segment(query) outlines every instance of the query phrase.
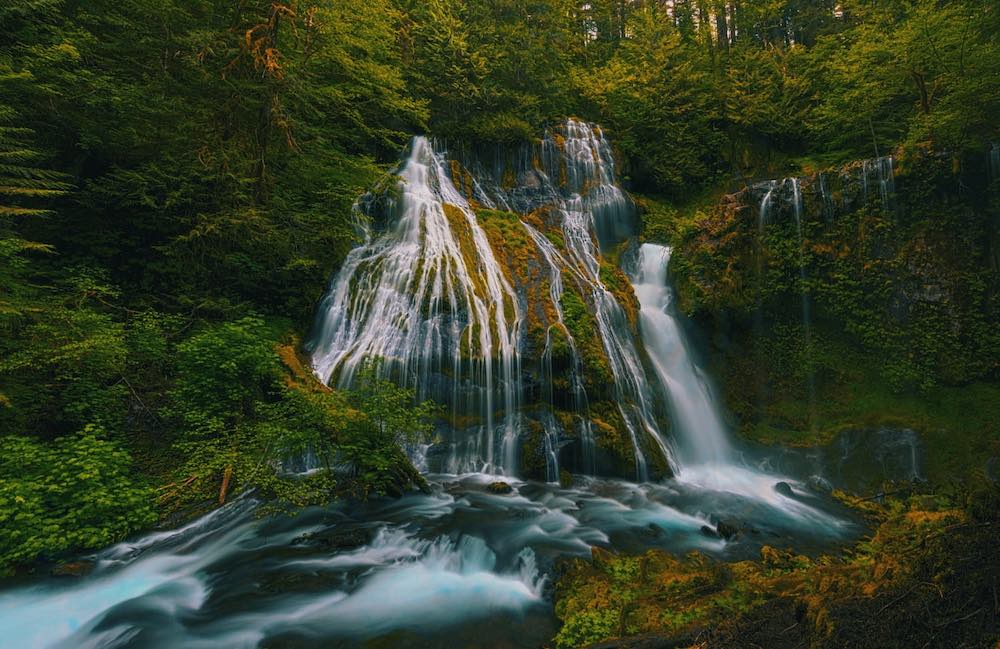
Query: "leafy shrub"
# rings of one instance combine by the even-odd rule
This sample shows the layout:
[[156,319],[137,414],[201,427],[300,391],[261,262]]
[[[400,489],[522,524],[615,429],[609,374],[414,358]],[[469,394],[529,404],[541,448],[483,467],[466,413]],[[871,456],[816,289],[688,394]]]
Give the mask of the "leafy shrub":
[[18,564],[30,561],[40,556],[53,557],[69,552],[97,548],[121,540],[129,533],[156,520],[149,488],[134,478],[130,456],[115,443],[105,439],[104,430],[89,424],[80,433],[60,438],[49,444],[24,436],[0,437],[0,573],[8,573]]

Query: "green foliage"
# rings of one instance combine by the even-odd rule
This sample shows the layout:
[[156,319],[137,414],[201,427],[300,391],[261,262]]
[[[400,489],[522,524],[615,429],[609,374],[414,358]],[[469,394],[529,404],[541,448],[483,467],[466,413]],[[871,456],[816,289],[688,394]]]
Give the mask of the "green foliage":
[[852,6],[853,28],[821,39],[816,50],[817,79],[822,79],[823,91],[812,124],[817,142],[824,148],[844,147],[857,152],[889,149],[899,138],[914,142],[932,141],[941,148],[977,146],[977,142],[995,135],[995,126],[989,118],[997,108],[1000,86],[995,27],[1000,19],[995,8],[976,1],[931,2],[927,1]]
[[126,352],[122,326],[107,315],[85,308],[79,309],[53,304],[46,311],[44,318],[30,324],[19,332],[19,347],[0,360],[0,381],[12,405],[14,424],[10,430],[38,431],[49,430],[66,433],[81,429],[85,424],[94,423],[114,432],[120,430],[125,413],[124,406],[127,388],[123,380]]
[[710,91],[710,78],[697,50],[688,49],[660,6],[653,3],[636,12],[629,24],[633,37],[623,41],[609,60],[595,69],[580,69],[575,79],[582,95],[596,106],[602,122],[613,130],[616,142],[628,156],[641,180],[676,194],[683,194],[688,186],[712,179],[721,143],[720,132],[712,126],[718,115]]
[[[12,107],[0,103],[0,286],[5,287],[0,297],[0,329],[15,325],[32,310],[37,296],[30,283],[29,255],[52,252],[51,246],[26,240],[20,234],[19,222],[24,219],[41,217],[51,213],[47,206],[51,199],[64,195],[69,188],[65,175],[39,166],[44,156],[32,147],[33,131],[21,125]],[[10,73],[0,60],[0,89],[10,85]]]
[[[218,495],[221,501],[228,492],[253,488],[287,506],[325,503],[340,492],[363,497],[400,490],[412,481],[420,482],[403,451],[403,446],[427,440],[436,406],[429,402],[414,405],[414,393],[380,377],[374,365],[361,374],[358,390],[349,392],[330,391],[308,376],[288,380],[288,367],[282,368],[270,327],[261,318],[249,317],[205,329],[176,347],[176,378],[163,414],[177,425],[176,449],[185,460],[177,470],[175,484],[190,485],[189,490],[169,493],[176,503]],[[282,462],[312,454],[321,463],[321,469],[306,476],[289,475],[283,471]],[[333,472],[336,465],[349,465],[351,472],[349,483],[338,485]]]
[[460,3],[449,0],[423,2],[401,1],[410,22],[405,37],[405,47],[411,54],[407,69],[411,84],[430,103],[432,128],[451,137],[460,136],[488,142],[516,142],[535,137],[540,124],[573,113],[574,105],[568,72],[573,55],[581,52],[579,25],[571,19],[576,3],[566,0],[547,0],[527,4],[513,0],[472,0]]
[[415,477],[408,470],[409,463],[402,455],[402,448],[406,445],[424,443],[430,440],[433,417],[438,414],[438,408],[433,402],[427,401],[414,405],[414,392],[380,376],[379,365],[373,362],[364,368],[357,380],[358,388],[348,393],[348,402],[357,414],[348,424],[338,440],[337,450],[338,458],[347,462],[351,467],[356,483],[354,490],[361,498],[397,490],[400,483],[406,484]]
[[572,649],[615,636],[619,618],[618,613],[612,609],[581,610],[566,619],[555,639],[556,646],[562,649]]
[[[620,149],[620,171],[632,187],[660,198],[646,202],[646,236],[679,246],[673,265],[683,309],[745,326],[759,296],[779,325],[767,353],[796,382],[808,367],[823,386],[840,385],[848,375],[832,353],[805,352],[789,305],[806,289],[817,305],[817,325],[836,323],[850,343],[885,361],[875,375],[894,392],[925,391],[996,376],[999,345],[986,205],[947,199],[948,168],[913,165],[914,190],[897,219],[859,209],[826,233],[808,224],[803,252],[786,226],[773,229],[762,243],[736,211],[719,214],[703,206],[676,211],[666,202],[702,197],[724,179],[782,171],[795,158],[841,160],[904,143],[912,150],[938,150],[963,160],[999,136],[994,117],[1000,110],[996,7],[980,0],[917,0],[887,3],[780,0],[745,3],[669,3],[556,0],[369,0],[219,3],[212,0],[25,0],[0,6],[0,396],[0,424],[32,453],[55,452],[89,424],[105,430],[105,443],[135,456],[140,471],[164,482],[161,504],[254,486],[288,503],[321,502],[338,488],[329,469],[296,479],[280,473],[280,461],[310,450],[325,464],[354,467],[348,490],[361,495],[389,491],[415,478],[399,446],[426,435],[430,407],[373,375],[357,394],[331,393],[280,362],[274,346],[290,329],[304,330],[328,278],[355,242],[353,202],[382,176],[410,134],[428,129],[450,138],[510,144],[536,138],[542,127],[571,115],[603,122]],[[585,365],[587,385],[602,433],[624,458],[629,452],[610,400],[612,377],[586,298],[567,285],[561,307]],[[489,232],[530,248],[517,221],[493,212],[483,217]],[[600,276],[635,319],[627,279],[606,263]],[[760,294],[752,278],[756,242],[767,249]],[[930,285],[946,287],[945,299],[912,299]],[[44,484],[59,474],[41,463],[30,484]],[[947,277],[934,277],[921,260],[943,259]],[[126,499],[134,525],[145,519],[144,503]],[[804,252],[810,278],[803,286],[796,267]],[[530,272],[519,256],[508,264],[513,274]],[[776,401],[787,404],[802,396],[791,387]],[[566,340],[558,340],[557,357],[569,356]],[[843,255],[834,243],[859,242]],[[562,248],[558,232],[545,231]]]
[[70,552],[98,548],[123,539],[128,533],[155,521],[150,489],[135,477],[129,454],[107,438],[103,430],[89,424],[79,433],[60,438],[48,444],[22,436],[0,437],[0,573],[8,572],[17,565],[42,557],[53,558]]
[[329,473],[301,480],[281,476],[280,462],[311,450],[328,459],[334,436],[342,426],[343,401],[338,394],[302,392],[282,382],[282,373],[269,327],[260,318],[249,317],[211,327],[178,345],[176,349],[176,379],[163,414],[175,422],[179,432],[175,445],[185,461],[178,471],[178,480],[193,482],[193,490],[178,495],[181,500],[208,496],[213,488],[220,488],[219,499],[224,499],[227,491],[256,487],[289,503],[322,502],[330,498],[333,481]]
[[234,322],[222,324],[207,330],[177,346],[177,379],[171,394],[172,405],[170,414],[179,420],[189,435],[212,434],[240,424],[255,417],[257,407],[276,387],[279,376],[278,360],[269,342],[269,333],[262,319],[250,317]]

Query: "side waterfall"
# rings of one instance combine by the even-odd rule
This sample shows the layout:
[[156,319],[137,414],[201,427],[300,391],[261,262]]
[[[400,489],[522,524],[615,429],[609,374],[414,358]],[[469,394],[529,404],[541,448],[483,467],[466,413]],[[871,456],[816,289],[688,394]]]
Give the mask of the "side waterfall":
[[[793,212],[795,220],[799,247],[799,266],[801,306],[805,352],[807,361],[811,365],[812,361],[812,323],[810,298],[807,288],[807,275],[805,249],[805,242],[803,234],[803,201],[800,182],[797,178],[791,178],[793,190]],[[811,366],[807,370],[808,394],[809,401],[810,421],[814,417],[816,392],[815,376]]]
[[724,465],[732,461],[732,453],[721,416],[714,402],[705,376],[692,359],[685,335],[673,311],[673,292],[668,283],[667,271],[671,250],[667,247],[647,243],[641,246],[639,254],[639,270],[634,287],[641,305],[641,332],[650,358],[670,403],[679,461],[682,465]]
[[[746,465],[731,446],[724,421],[712,392],[708,378],[695,361],[690,344],[674,310],[674,298],[667,273],[671,248],[647,243],[640,246],[638,268],[634,288],[641,305],[641,333],[650,359],[670,406],[677,457],[677,468],[673,485],[706,493],[725,494],[723,498],[738,502],[741,511],[766,510],[776,515],[808,523],[822,529],[837,529],[841,524],[804,501],[809,492],[798,481]],[[790,490],[784,494],[777,492],[775,485],[780,481]]]

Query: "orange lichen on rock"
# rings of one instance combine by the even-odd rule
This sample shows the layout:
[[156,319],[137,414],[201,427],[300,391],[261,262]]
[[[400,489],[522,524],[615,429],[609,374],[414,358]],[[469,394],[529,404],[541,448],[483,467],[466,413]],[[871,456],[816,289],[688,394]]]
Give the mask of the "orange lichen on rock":
[[[848,551],[812,559],[768,544],[761,548],[759,560],[725,564],[695,553],[681,558],[657,550],[633,557],[595,549],[591,561],[571,560],[557,583],[556,613],[565,623],[554,643],[557,648],[581,646],[605,639],[634,635],[660,638],[668,646],[689,646],[685,639],[700,637],[705,646],[730,648],[759,645],[773,647],[922,646],[948,628],[954,646],[987,646],[998,638],[989,613],[1000,572],[1000,554],[993,539],[993,526],[1000,524],[1000,490],[993,486],[990,496],[980,496],[969,512],[952,506],[938,507],[934,499],[889,500],[883,505],[864,500],[866,515],[875,517],[875,534]],[[905,642],[898,642],[906,631],[916,634]],[[907,622],[917,617],[924,623],[914,626]]]

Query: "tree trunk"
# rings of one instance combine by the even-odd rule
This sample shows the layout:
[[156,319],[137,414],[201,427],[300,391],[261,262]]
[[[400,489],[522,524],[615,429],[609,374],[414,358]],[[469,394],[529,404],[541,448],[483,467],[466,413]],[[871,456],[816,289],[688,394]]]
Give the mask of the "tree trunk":
[[225,503],[231,480],[233,471],[232,465],[228,465],[224,470],[223,477],[220,489],[218,502],[221,506]]
[[722,0],[716,3],[715,10],[715,19],[719,51],[728,51],[730,44],[729,31],[726,13],[727,9],[725,0]]
[[923,74],[920,73],[915,70],[911,70],[911,75],[914,80],[917,87],[920,98],[921,110],[924,115],[929,114],[930,110],[930,96],[927,89],[926,81]]

